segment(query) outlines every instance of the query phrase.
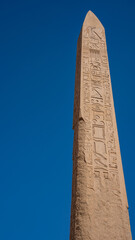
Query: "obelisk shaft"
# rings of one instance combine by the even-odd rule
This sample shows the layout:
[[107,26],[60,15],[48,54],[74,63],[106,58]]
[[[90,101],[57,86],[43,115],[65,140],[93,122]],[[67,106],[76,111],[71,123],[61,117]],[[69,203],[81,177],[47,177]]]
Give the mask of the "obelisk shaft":
[[131,235],[128,211],[128,206],[125,185],[122,166],[119,144],[111,85],[105,35],[104,29],[102,25],[95,15],[90,10],[86,16],[78,41],[77,50],[75,86],[73,125],[74,133],[73,160],[72,198],[71,215],[70,240],[130,240],[132,239]]

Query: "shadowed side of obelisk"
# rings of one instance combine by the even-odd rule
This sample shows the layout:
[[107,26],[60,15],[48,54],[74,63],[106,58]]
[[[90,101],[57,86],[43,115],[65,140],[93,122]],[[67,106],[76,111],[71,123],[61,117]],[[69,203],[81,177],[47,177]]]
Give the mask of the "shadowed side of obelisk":
[[70,240],[115,240],[132,240],[128,212],[127,206],[128,208],[123,172],[119,146],[118,136],[115,115],[110,76],[107,52],[105,34],[104,28],[96,16],[90,11],[86,15],[78,40],[77,48],[76,69],[75,85],[74,106],[73,126],[74,132],[73,157],[72,197],[70,235]]

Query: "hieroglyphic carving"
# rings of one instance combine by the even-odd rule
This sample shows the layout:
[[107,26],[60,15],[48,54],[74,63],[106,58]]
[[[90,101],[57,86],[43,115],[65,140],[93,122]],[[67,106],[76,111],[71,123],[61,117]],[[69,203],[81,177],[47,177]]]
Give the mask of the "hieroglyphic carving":
[[94,124],[104,126],[104,113],[103,112],[99,112],[93,111],[93,116],[92,121]]
[[98,40],[97,36],[94,31],[94,28],[89,27],[85,30],[84,35],[84,46],[86,46],[90,48],[90,49],[94,49],[99,50],[100,47],[99,42],[99,38]]
[[106,150],[106,146],[104,142],[103,141],[95,140],[94,141],[94,158],[95,168],[101,168],[99,167],[104,168],[102,167],[106,168],[107,167],[107,163]]
[[93,136],[94,138],[103,139],[105,138],[105,135],[104,126],[97,125],[93,125]]
[[[73,168],[73,181],[75,194],[72,194],[72,209],[73,213],[72,216],[70,240],[77,239],[96,239],[100,238],[106,240],[110,239],[127,240],[131,240],[131,236],[129,232],[125,235],[126,232],[124,228],[124,218],[122,214],[122,201],[121,182],[119,178],[119,164],[120,158],[118,152],[118,142],[116,137],[117,131],[114,121],[115,117],[114,115],[109,68],[105,36],[104,28],[90,11],[86,19],[92,19],[92,21],[83,25],[78,49],[77,60],[76,78],[75,93],[74,116],[74,140],[73,157],[74,161]],[[128,222],[128,217],[126,223],[127,225]]]
[[100,42],[100,46],[101,52],[106,53],[106,44],[104,40],[101,40]]
[[85,141],[84,145],[85,153],[85,157],[84,161],[85,161],[87,165],[88,177],[88,187],[89,189],[93,189],[94,187],[94,180],[93,165],[92,154],[92,150],[91,139],[92,141],[91,132],[90,117],[91,113],[90,108],[90,86],[91,88],[90,81],[90,53],[89,49],[91,42],[90,44],[89,40],[87,40],[84,42],[83,49],[83,54],[82,58],[83,62],[83,75],[82,88],[83,94],[82,92],[83,100],[82,98],[83,106],[83,115],[85,122]]
[[117,168],[117,159],[116,152],[109,152],[109,167],[112,168]]
[[91,94],[92,99],[95,98],[93,99],[97,98],[95,99],[100,99],[101,102],[103,102],[103,97],[102,88],[99,86],[95,86],[93,87],[92,85],[92,96]]
[[100,51],[95,49],[92,49],[91,47],[90,51],[90,55],[91,59],[97,59],[95,60],[100,61]]
[[[103,87],[102,79],[101,64],[100,47],[97,51],[96,47],[95,49],[90,49],[91,63],[90,61],[91,79],[91,103],[93,112],[92,117],[92,124],[93,136],[92,134],[93,140],[93,151],[94,169],[96,179],[97,177],[101,178],[104,176],[103,171],[105,171],[105,176],[108,176],[108,167],[106,151],[105,134],[104,112],[104,107],[103,109],[104,104]],[[90,35],[90,29],[86,31],[88,36],[89,31],[89,37],[98,40],[99,45],[100,45],[100,41],[102,38],[100,34],[97,33],[99,33],[98,29],[91,30],[92,33]]]
[[[105,129],[106,125],[105,122],[112,121],[112,117],[111,102],[110,92],[109,73],[108,62],[105,40],[101,29],[88,27],[84,32],[84,49],[87,45],[87,58],[86,54],[83,62],[85,66],[84,71],[88,75],[90,71],[91,81],[91,87],[84,81],[84,89],[86,99],[84,108],[87,121],[89,121],[90,117],[90,109],[88,105],[86,105],[86,100],[89,105],[89,101],[91,101],[92,108],[93,112],[92,127],[92,134],[94,142],[94,148],[100,146],[103,151],[103,146],[110,147],[112,152],[106,151],[106,157],[103,158],[103,156],[101,153],[100,158],[94,158],[94,163],[106,166],[106,170],[108,171],[108,166],[117,168],[117,164],[116,151],[111,147],[115,144],[110,134],[105,136],[106,131]],[[102,115],[102,124],[96,122]],[[97,139],[104,140],[104,143],[95,141]],[[107,159],[107,164],[103,163],[103,159]],[[93,148],[94,154],[98,154]],[[89,59],[88,48],[90,53],[90,57]],[[100,116],[95,114],[100,112]],[[95,120],[95,115],[98,116]],[[107,177],[109,172],[106,172]],[[107,139],[107,145],[105,144]],[[88,136],[87,139],[88,141]]]
[[110,83],[108,81],[104,81],[103,84],[104,89],[105,103],[106,106],[111,106],[111,102],[110,91]]
[[89,119],[89,113],[90,115],[88,108],[89,110],[90,96],[90,85],[89,74],[90,70],[89,63],[89,53],[85,48],[85,51],[83,53],[83,83],[82,81],[83,85],[83,94],[85,97],[83,99],[83,103],[84,115],[84,119],[85,117],[87,122]]
[[112,121],[112,113],[111,108],[106,106],[105,109],[105,120],[108,121]]

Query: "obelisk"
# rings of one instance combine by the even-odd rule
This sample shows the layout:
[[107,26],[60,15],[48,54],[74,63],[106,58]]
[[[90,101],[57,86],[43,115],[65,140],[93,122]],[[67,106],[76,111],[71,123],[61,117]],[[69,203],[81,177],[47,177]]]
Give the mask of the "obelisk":
[[77,48],[76,70],[75,83],[74,109],[73,124],[74,133],[73,154],[73,167],[72,190],[71,220],[70,233],[70,240],[132,240],[131,234],[128,209],[128,205],[125,186],[119,143],[116,122],[113,99],[108,60],[105,33],[104,27],[95,15],[90,10],[86,16],[78,39]]

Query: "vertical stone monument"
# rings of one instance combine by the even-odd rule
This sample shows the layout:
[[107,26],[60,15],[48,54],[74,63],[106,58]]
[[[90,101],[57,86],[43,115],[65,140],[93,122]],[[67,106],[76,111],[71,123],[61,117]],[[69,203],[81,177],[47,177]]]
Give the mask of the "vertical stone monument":
[[132,240],[129,220],[128,205],[122,166],[119,143],[116,123],[114,107],[111,84],[108,60],[104,27],[96,16],[90,11],[89,11],[86,16],[78,39],[77,50],[75,85],[74,108],[73,125],[74,133],[73,156],[73,168],[72,191],[71,219],[70,234],[70,240]]

